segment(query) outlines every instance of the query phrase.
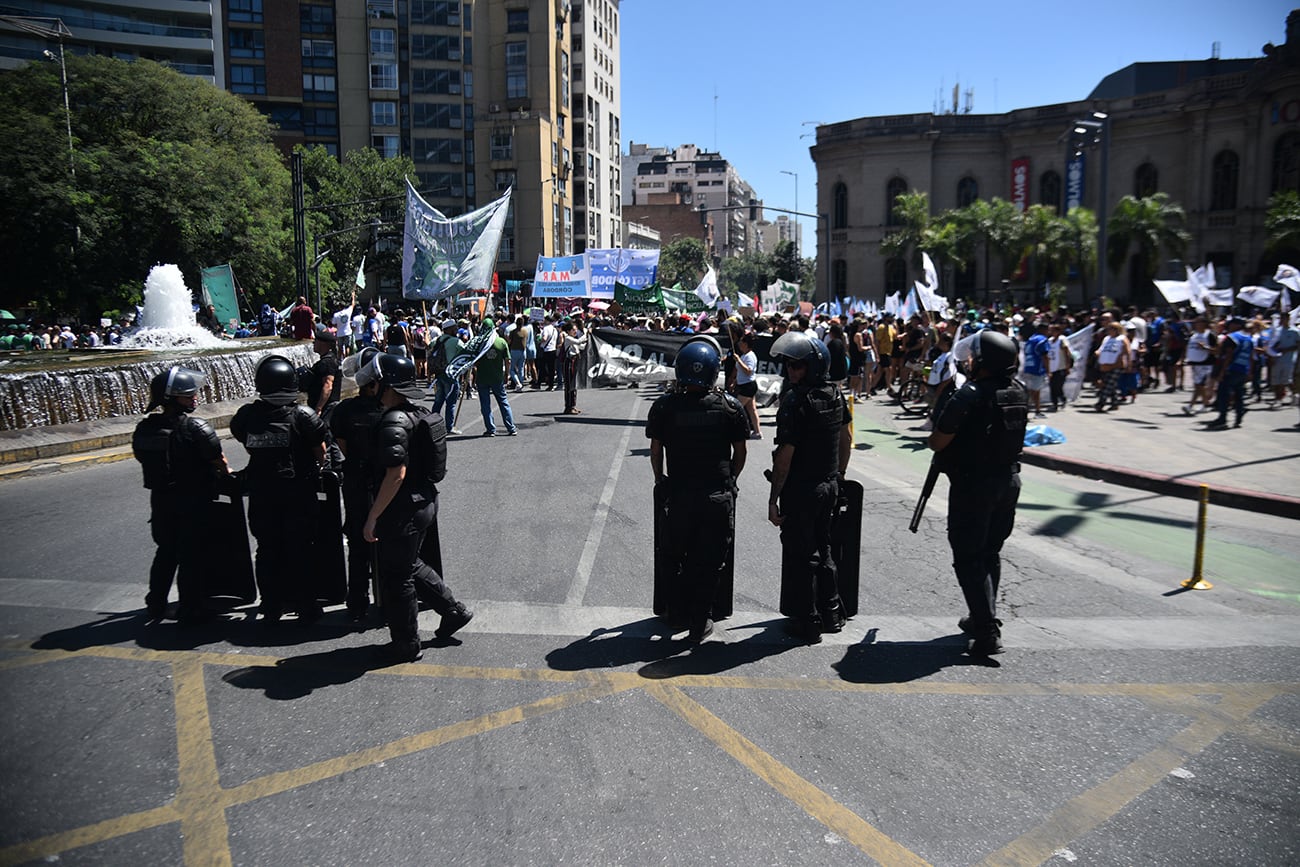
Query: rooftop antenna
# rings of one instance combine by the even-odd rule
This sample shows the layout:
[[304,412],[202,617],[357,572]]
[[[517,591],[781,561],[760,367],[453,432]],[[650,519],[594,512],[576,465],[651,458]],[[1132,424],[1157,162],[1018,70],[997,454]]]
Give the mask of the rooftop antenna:
[[1212,43],[1212,59],[1216,60],[1220,59],[1221,44],[1218,40]]
[[717,133],[717,115],[718,103],[717,87],[715,83],[713,102],[714,101],[714,137],[713,145],[715,153],[718,152]]
[[973,94],[974,92],[973,87],[968,89],[964,92],[965,102],[963,113],[968,114],[972,113],[973,107]]

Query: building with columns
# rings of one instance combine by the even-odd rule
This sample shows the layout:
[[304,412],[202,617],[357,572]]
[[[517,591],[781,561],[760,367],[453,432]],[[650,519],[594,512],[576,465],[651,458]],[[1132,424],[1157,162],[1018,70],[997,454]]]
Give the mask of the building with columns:
[[[887,259],[880,253],[880,241],[895,228],[891,207],[898,193],[926,191],[933,213],[997,196],[1024,206],[1043,203],[1063,213],[1070,204],[1111,211],[1122,196],[1164,192],[1187,212],[1187,264],[1213,262],[1221,287],[1264,282],[1273,273],[1278,253],[1266,250],[1264,220],[1270,196],[1279,190],[1300,190],[1300,11],[1287,18],[1285,44],[1266,46],[1263,58],[1135,63],[1104,78],[1088,97],[1073,102],[1019,109],[1002,114],[924,114],[865,117],[819,126],[811,153],[817,169],[818,211],[830,215],[818,228],[818,253],[829,250],[831,287],[837,298],[849,295],[879,300],[920,277],[908,263]],[[984,257],[977,255],[963,273],[949,263],[942,278],[948,296],[982,296],[1001,275],[986,273]],[[1116,274],[1107,272],[1105,294],[1142,303],[1154,299],[1155,289],[1131,260]],[[1104,144],[1075,154],[1069,138],[1077,120],[1093,118],[1095,112],[1105,116]],[[1182,279],[1183,262],[1165,261],[1157,274]],[[1069,285],[1071,303],[1085,301],[1080,281]],[[1102,162],[1106,163],[1106,200],[1100,201]],[[1015,284],[1029,295],[1040,287]]]

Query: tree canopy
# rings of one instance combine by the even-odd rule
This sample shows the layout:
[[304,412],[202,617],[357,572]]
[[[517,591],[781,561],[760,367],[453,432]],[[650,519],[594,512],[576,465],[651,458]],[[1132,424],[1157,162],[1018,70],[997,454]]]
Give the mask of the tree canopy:
[[7,156],[0,180],[0,235],[6,249],[23,251],[0,276],[0,298],[17,307],[37,300],[59,309],[91,315],[139,301],[148,271],[156,263],[179,264],[191,288],[197,288],[200,268],[228,262],[251,295],[292,292],[290,176],[271,140],[271,124],[245,100],[150,61],[126,62],[104,57],[67,55],[74,177],[69,169],[67,136],[59,69],[43,62],[0,72],[0,147]]

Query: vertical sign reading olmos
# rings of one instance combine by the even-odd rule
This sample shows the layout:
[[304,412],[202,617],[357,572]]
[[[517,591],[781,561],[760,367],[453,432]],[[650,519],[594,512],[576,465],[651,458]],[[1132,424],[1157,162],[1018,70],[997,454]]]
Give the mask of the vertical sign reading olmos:
[[[1028,158],[1021,158],[1011,161],[1011,190],[1010,201],[1019,212],[1024,212],[1029,203],[1029,184],[1030,162]],[[1013,277],[1016,280],[1023,280],[1027,272],[1027,257],[1023,257]]]
[[1079,153],[1068,161],[1066,167],[1065,200],[1066,212],[1083,205],[1085,190],[1085,153]]
[[1021,158],[1012,161],[1011,168],[1011,191],[1010,200],[1015,206],[1017,210],[1023,212],[1029,204],[1029,178],[1030,162],[1028,158]]

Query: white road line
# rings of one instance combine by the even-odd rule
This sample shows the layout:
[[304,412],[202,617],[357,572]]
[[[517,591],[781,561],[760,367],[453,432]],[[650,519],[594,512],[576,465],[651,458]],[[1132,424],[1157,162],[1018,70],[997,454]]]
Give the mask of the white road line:
[[[567,605],[581,605],[585,596],[607,519],[619,475],[626,458],[629,441],[635,426],[628,424],[625,429],[614,454],[614,459],[603,491],[594,513],[591,526],[581,553],[574,578],[565,599]],[[637,419],[640,401],[633,401],[629,422]]]
[[[1300,615],[1224,615],[1216,614],[1160,617],[1028,618],[1008,620],[1003,629],[1003,643],[1012,650],[1173,650],[1242,647],[1300,648]],[[466,600],[476,617],[460,634],[539,636],[601,640],[666,637],[665,629],[649,608],[580,606],[479,600]],[[89,583],[64,580],[0,579],[0,607],[34,607],[85,612],[96,615],[141,611],[145,584]],[[960,646],[953,615],[907,616],[862,612],[849,622],[842,633],[823,636],[826,647],[872,644],[931,644],[947,636],[949,645]],[[724,642],[790,643],[782,628],[784,619],[774,611],[737,611],[730,619],[719,621],[715,639]],[[420,625],[427,636],[438,626],[439,616],[427,611],[420,614]],[[341,609],[334,609],[329,617],[341,616]]]

